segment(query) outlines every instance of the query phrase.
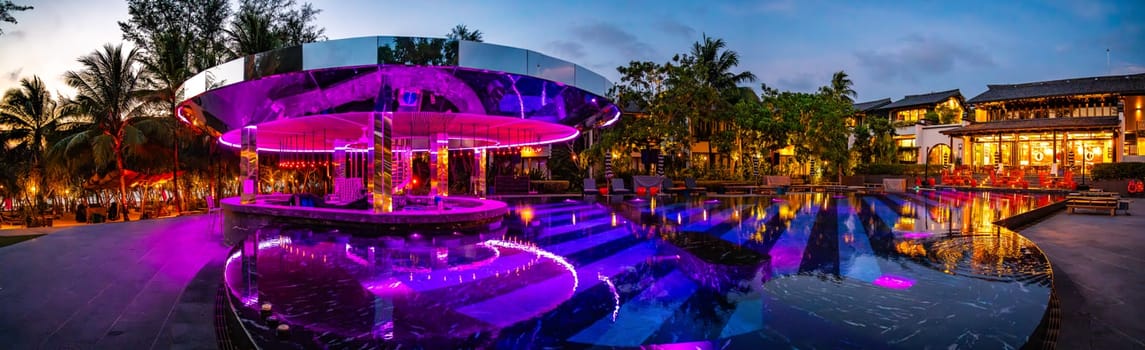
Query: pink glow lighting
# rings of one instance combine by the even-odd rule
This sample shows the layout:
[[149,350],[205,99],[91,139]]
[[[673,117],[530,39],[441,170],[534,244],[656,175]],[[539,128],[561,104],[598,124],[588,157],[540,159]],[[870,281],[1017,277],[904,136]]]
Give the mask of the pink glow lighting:
[[611,315],[611,319],[614,323],[616,321],[620,308],[620,299],[619,295],[615,286],[608,276],[598,273],[598,280],[602,281],[608,286],[611,293],[613,297],[614,304],[614,308]]
[[618,108],[613,118],[607,121],[600,126],[602,127],[607,127],[618,121],[621,115],[621,111]]
[[933,235],[932,233],[928,232],[903,232],[902,237],[906,239],[917,240],[924,239],[929,237]]
[[482,244],[493,246],[520,250],[531,253],[540,257],[546,258],[563,267],[570,272],[573,279],[573,286],[572,290],[575,291],[579,286],[579,276],[574,266],[563,257],[550,252],[535,246],[499,240],[487,240]]
[[872,283],[878,286],[889,289],[904,290],[911,288],[915,283],[915,281],[911,279],[899,276],[891,275],[882,275],[873,281]]
[[[257,249],[262,250],[274,247],[279,247],[283,245],[287,245],[291,243],[291,239],[288,237],[281,237],[264,241],[258,243]],[[248,295],[244,296],[236,295],[244,305],[248,307],[257,304],[257,297]],[[241,257],[241,251],[237,251],[228,257],[224,265],[224,271],[229,271],[230,267],[230,264]],[[224,272],[224,283],[229,286],[234,285],[230,282],[229,273]]]

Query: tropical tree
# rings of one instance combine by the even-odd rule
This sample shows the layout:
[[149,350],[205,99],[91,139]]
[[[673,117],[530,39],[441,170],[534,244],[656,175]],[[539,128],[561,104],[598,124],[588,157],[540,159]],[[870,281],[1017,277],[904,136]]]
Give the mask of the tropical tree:
[[854,103],[854,98],[857,97],[857,93],[853,88],[853,83],[844,71],[839,71],[833,74],[830,84],[820,88],[820,92],[829,96],[843,100],[849,103]]
[[700,41],[693,43],[690,53],[679,60],[682,65],[690,67],[687,71],[701,88],[714,89],[722,98],[714,101],[701,110],[709,112],[701,115],[701,119],[697,121],[704,134],[708,134],[708,166],[710,170],[714,165],[715,157],[712,151],[712,145],[718,141],[726,147],[732,143],[739,143],[739,140],[729,140],[736,137],[736,132],[722,132],[731,117],[730,106],[740,100],[744,96],[738,89],[738,84],[753,82],[757,79],[754,74],[748,71],[736,73],[732,71],[739,65],[739,57],[737,52],[727,49],[725,40],[707,37],[705,33]]
[[472,30],[463,24],[458,24],[446,35],[446,39],[453,41],[462,40],[478,42],[483,42],[483,33],[479,30],[474,29]]
[[859,163],[868,164],[873,163],[874,159],[874,148],[872,135],[869,127],[865,124],[859,124],[854,127],[852,131],[854,138],[853,150],[856,152],[856,157]]
[[[619,148],[624,152],[634,152],[649,148],[654,148],[666,153],[675,153],[683,149],[683,145],[690,144],[686,137],[687,130],[686,117],[679,113],[678,104],[688,101],[672,98],[676,93],[667,91],[669,70],[678,68],[645,61],[631,61],[628,66],[617,67],[621,75],[620,84],[615,85],[610,94],[625,110],[634,111],[640,116],[631,116],[624,120],[624,125],[616,127],[602,141],[599,146],[608,149]],[[603,152],[595,152],[601,156]]]
[[769,155],[789,145],[790,133],[796,128],[795,121],[784,118],[783,114],[775,112],[773,100],[769,100],[769,95],[765,95],[764,100],[760,101],[750,100],[744,100],[739,102],[733,107],[734,123],[742,141],[739,145],[739,153],[751,157]]
[[714,39],[703,34],[701,41],[693,43],[690,54],[697,78],[702,84],[716,88],[722,92],[734,89],[740,84],[754,82],[757,78],[753,73],[746,71],[737,73],[731,72],[739,65],[739,57],[737,52],[726,49],[726,42],[722,39]]
[[226,32],[231,42],[231,51],[234,56],[243,56],[285,47],[298,45],[323,39],[324,29],[317,27],[313,24],[321,10],[314,8],[309,2],[297,7],[295,0],[243,0],[230,25]]
[[146,58],[160,51],[159,46],[175,37],[186,44],[185,59],[192,72],[197,72],[217,65],[229,57],[226,46],[225,28],[231,15],[230,6],[228,0],[127,0],[129,17],[127,21],[118,22],[123,38],[135,44]]
[[848,164],[851,155],[847,145],[849,131],[846,125],[846,118],[852,114],[851,105],[843,100],[821,93],[814,94],[783,91],[767,100],[781,117],[793,126],[791,136],[796,158],[800,163],[807,163],[811,161],[829,162],[831,164],[816,164],[816,168],[821,165],[834,167],[837,175],[841,177]]
[[[459,45],[458,41],[463,40],[477,42],[483,42],[483,33],[479,30],[470,28],[463,24],[459,24],[454,27],[446,34],[446,38],[442,44],[443,46],[442,51],[446,64],[456,64],[459,50]],[[384,47],[379,47],[379,54],[383,57],[388,57]],[[425,42],[423,45],[427,44],[434,39],[420,39]]]
[[[0,22],[6,22],[15,24],[18,23],[11,13],[17,11],[24,11],[33,9],[33,6],[26,6],[16,5],[10,1],[6,0],[1,2],[0,3]],[[0,35],[3,35],[3,31],[4,30],[0,29]]]
[[177,33],[157,32],[151,40],[151,51],[141,57],[140,62],[144,70],[147,88],[143,92],[145,101],[149,102],[155,107],[153,113],[157,115],[167,115],[172,133],[163,139],[170,140],[169,148],[173,157],[171,164],[173,177],[176,211],[182,211],[183,203],[178,175],[180,164],[179,158],[180,140],[187,137],[186,128],[181,128],[175,113],[178,104],[183,97],[179,89],[181,84],[192,76],[189,58],[192,46],[188,37]]
[[159,119],[142,117],[146,102],[145,96],[146,81],[139,63],[139,49],[124,50],[122,46],[107,44],[102,48],[78,59],[83,68],[79,71],[70,71],[64,74],[65,82],[76,90],[75,104],[81,112],[90,116],[92,121],[88,130],[74,135],[65,141],[68,146],[90,144],[97,168],[103,168],[108,161],[112,161],[119,176],[120,194],[120,203],[128,204],[126,178],[125,155],[139,151],[146,140],[143,129],[155,129],[165,127]]
[[40,77],[34,76],[30,79],[21,79],[19,87],[6,91],[0,103],[0,129],[6,129],[0,135],[0,147],[11,146],[4,151],[26,155],[28,163],[34,175],[32,177],[39,190],[37,198],[41,199],[49,195],[45,180],[47,172],[45,158],[46,149],[59,132],[70,126],[66,119],[74,112],[68,105],[58,102],[47,89]]
[[876,117],[874,118],[867,118],[866,124],[870,129],[872,139],[872,154],[873,162],[879,164],[890,164],[895,162],[897,147],[894,138],[896,132],[893,124],[888,118]]

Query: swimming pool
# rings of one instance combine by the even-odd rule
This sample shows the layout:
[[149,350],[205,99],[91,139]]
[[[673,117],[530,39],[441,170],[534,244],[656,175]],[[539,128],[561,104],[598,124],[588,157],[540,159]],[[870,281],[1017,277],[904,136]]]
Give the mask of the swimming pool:
[[[946,191],[876,195],[791,194],[779,197],[708,198],[592,202],[565,200],[510,203],[511,212],[501,228],[479,232],[453,232],[445,235],[411,232],[401,237],[363,238],[332,228],[263,226],[227,260],[226,285],[255,341],[280,346],[471,348],[551,348],[624,347],[751,349],[771,346],[817,348],[1021,347],[1040,324],[1049,303],[1052,277],[1049,262],[1033,242],[991,222],[1053,202],[1051,196]],[[274,304],[274,314],[296,330],[289,340],[281,341],[256,331],[265,327],[254,310],[262,303]]]

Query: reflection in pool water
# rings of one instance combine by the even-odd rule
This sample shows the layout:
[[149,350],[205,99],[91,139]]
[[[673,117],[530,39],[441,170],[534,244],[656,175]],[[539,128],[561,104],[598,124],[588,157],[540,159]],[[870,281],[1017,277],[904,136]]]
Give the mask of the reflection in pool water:
[[[1052,202],[1049,196],[954,192],[843,196],[791,194],[778,201],[763,197],[599,203],[561,201],[512,203],[513,211],[501,231],[365,239],[321,228],[265,227],[227,262],[226,280],[233,296],[252,311],[259,303],[272,303],[277,316],[299,330],[288,344],[260,339],[281,346],[458,348],[629,347],[649,346],[726,349],[754,349],[768,346],[823,348],[1021,347],[1038,326],[1050,298],[1050,266],[1038,248],[1027,239],[990,222]],[[248,327],[262,327],[256,315],[245,320]]]

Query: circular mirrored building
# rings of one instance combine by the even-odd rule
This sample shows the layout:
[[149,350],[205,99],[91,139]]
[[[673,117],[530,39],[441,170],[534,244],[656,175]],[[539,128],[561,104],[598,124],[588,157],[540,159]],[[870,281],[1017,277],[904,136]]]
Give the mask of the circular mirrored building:
[[[578,65],[532,51],[485,43],[429,38],[377,36],[317,42],[243,57],[204,71],[188,80],[181,88],[185,98],[176,111],[184,122],[218,136],[222,145],[240,150],[241,196],[221,200],[229,222],[226,227],[251,226],[270,219],[351,223],[369,227],[413,225],[444,226],[494,222],[508,210],[503,203],[485,200],[490,153],[510,154],[533,150],[534,146],[572,140],[585,130],[609,125],[619,117],[620,109],[604,96],[611,85],[605,78]],[[319,174],[326,180],[320,192],[296,183],[260,186],[260,173],[260,166],[267,170],[290,169]],[[321,195],[298,195],[305,192]]]

